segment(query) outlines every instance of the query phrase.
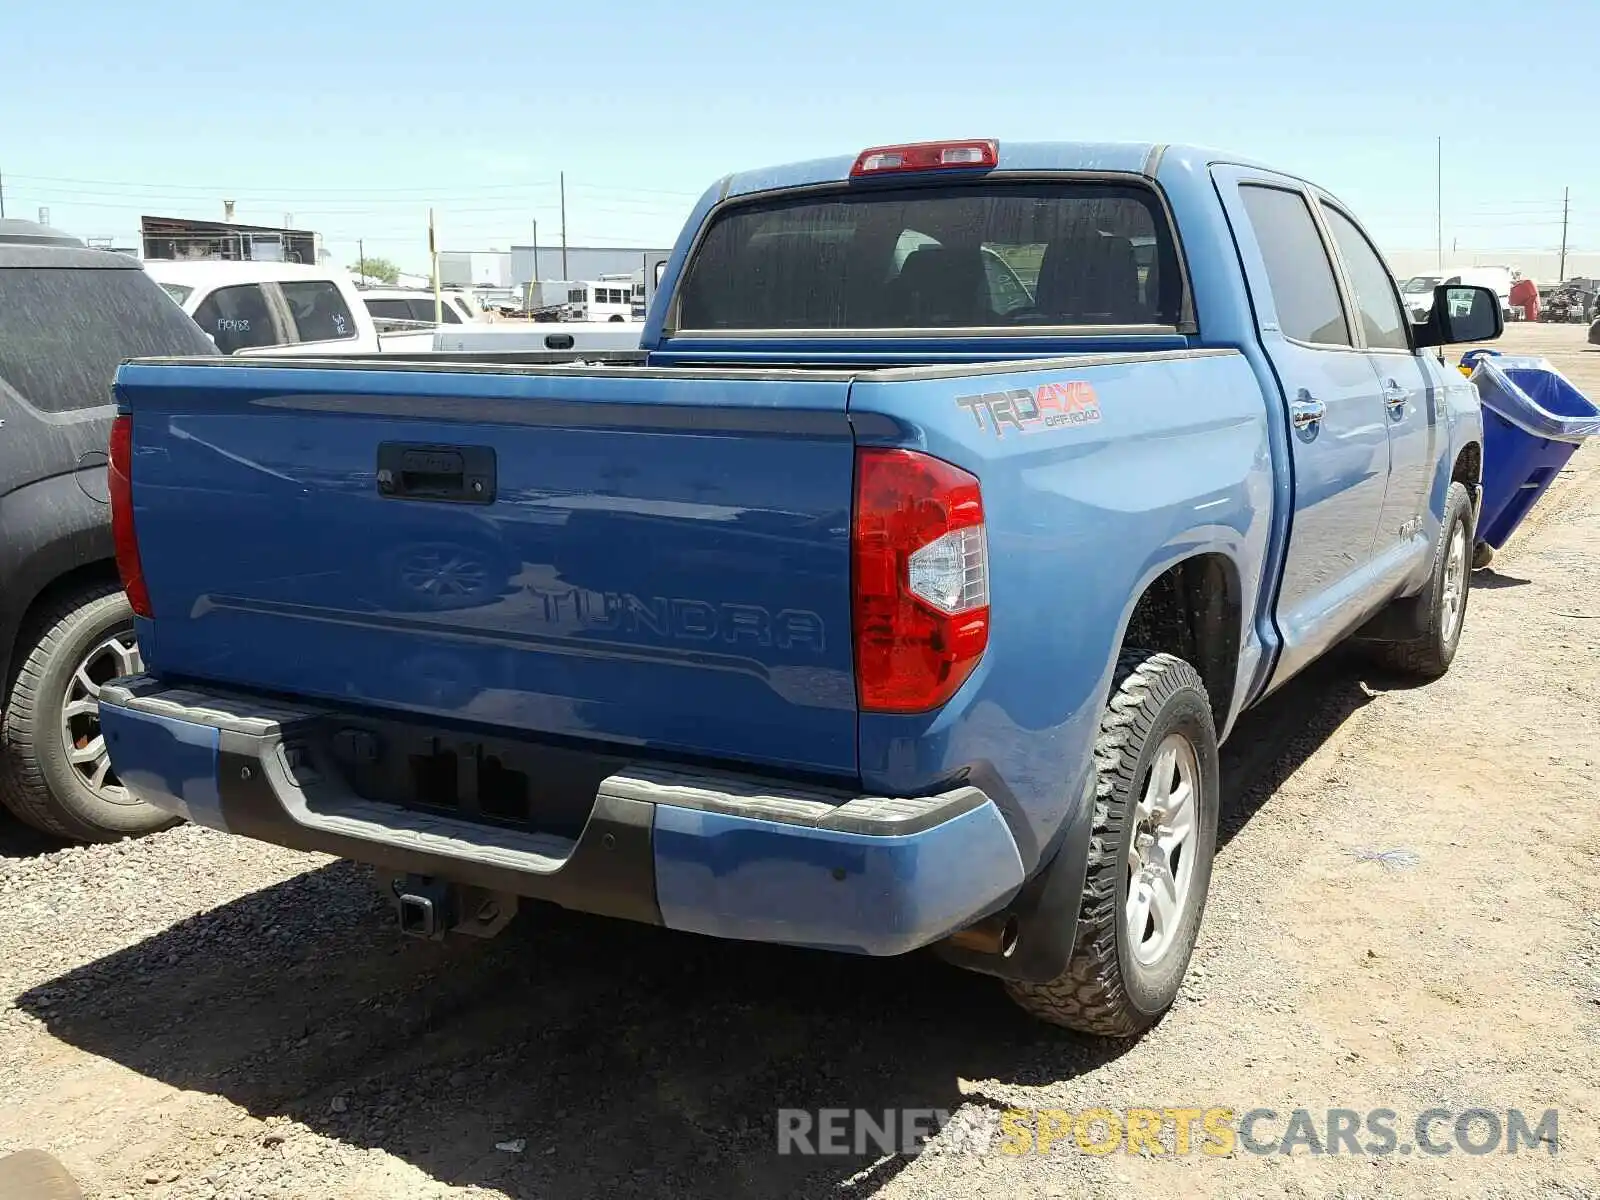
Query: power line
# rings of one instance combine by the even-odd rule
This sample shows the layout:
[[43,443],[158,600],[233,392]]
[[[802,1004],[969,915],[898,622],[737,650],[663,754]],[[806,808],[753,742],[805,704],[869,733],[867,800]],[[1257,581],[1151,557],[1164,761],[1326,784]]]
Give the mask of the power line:
[[[170,193],[193,192],[207,194],[242,193],[246,190],[225,184],[145,183],[134,181],[48,176],[12,175],[12,179],[25,179],[32,182],[118,188],[157,189]],[[347,194],[356,190],[382,194],[408,194],[425,198],[442,190],[438,185],[376,188],[362,185],[358,188],[271,188],[270,195],[312,195]],[[517,182],[473,184],[476,189],[523,189],[531,187],[555,187],[556,180],[530,180]],[[454,186],[461,186],[458,180]]]
[[[380,211],[358,205],[336,209],[300,209],[296,211],[297,222],[302,226],[327,222],[346,223],[373,216],[388,224],[407,220],[410,215],[388,209]],[[597,204],[574,205],[580,215],[597,215],[630,219],[646,223],[680,227],[688,209],[639,209]],[[478,218],[480,223],[493,223],[497,217],[520,222],[531,211],[554,211],[557,206],[480,206],[441,204],[436,207],[441,216]],[[154,216],[150,210],[169,206],[120,204],[106,201],[78,201],[54,195],[38,193],[28,197],[33,203],[52,206],[62,210],[73,208]],[[277,210],[256,205],[257,220],[249,220],[250,209],[236,215],[236,219],[248,224],[277,225]],[[198,205],[184,204],[170,207],[192,212]]]
[[[151,192],[110,193],[49,188],[29,188],[27,193],[52,203],[105,207],[149,208],[158,206],[187,207],[216,203],[213,197]],[[339,197],[313,200],[310,204],[296,203],[294,210],[302,214],[315,213],[362,212],[380,208],[421,207],[421,201],[412,198],[362,197],[357,193],[348,193]],[[456,211],[476,211],[518,213],[527,211],[534,196],[440,195],[431,198],[437,206],[471,205]],[[691,207],[688,202],[678,203],[662,200],[617,196],[601,200],[582,200],[584,209],[628,213],[684,213]],[[241,207],[276,208],[289,197],[249,198],[235,199]],[[557,196],[538,197],[536,203],[556,207]]]
[[[9,178],[34,183],[80,185],[92,188],[132,189],[136,191],[155,191],[163,194],[196,193],[206,195],[230,194],[242,200],[253,201],[259,199],[251,190],[221,184],[160,183],[35,175],[13,174]],[[375,195],[414,196],[426,200],[462,188],[461,180],[449,184],[375,188],[365,185],[335,188],[319,188],[279,187],[255,189],[266,197],[364,194]],[[606,184],[573,182],[567,186],[575,190],[592,191],[613,191],[644,195],[655,195],[697,199],[703,192]],[[474,192],[507,190],[554,189],[560,187],[560,178],[551,179],[469,184]]]

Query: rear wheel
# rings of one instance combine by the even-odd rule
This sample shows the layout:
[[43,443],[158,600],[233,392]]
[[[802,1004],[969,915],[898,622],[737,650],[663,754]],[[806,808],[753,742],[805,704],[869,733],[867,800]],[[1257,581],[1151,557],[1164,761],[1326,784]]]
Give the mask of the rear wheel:
[[116,777],[99,725],[99,693],[104,682],[143,670],[133,633],[132,613],[120,588],[100,583],[69,594],[41,615],[17,652],[22,659],[10,688],[0,722],[0,802],[22,820],[46,833],[82,841],[108,841],[149,832],[175,823],[171,817],[135,799]]
[[1076,945],[1065,972],[1047,983],[1008,982],[1007,991],[1022,1008],[1045,1021],[1079,1031],[1115,1037],[1131,1036],[1154,1024],[1174,1003],[1197,939],[1214,858],[1219,799],[1218,753],[1214,723],[1204,685],[1190,664],[1169,654],[1127,649],[1119,658],[1116,680],[1096,744],[1097,787],[1088,866],[1077,922]]

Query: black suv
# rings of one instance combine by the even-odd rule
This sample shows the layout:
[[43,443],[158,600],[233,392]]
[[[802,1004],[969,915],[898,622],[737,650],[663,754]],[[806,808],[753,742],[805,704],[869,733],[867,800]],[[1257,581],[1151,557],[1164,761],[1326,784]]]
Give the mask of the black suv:
[[0,802],[20,819],[48,833],[80,840],[104,841],[151,831],[171,821],[129,795],[114,775],[99,728],[97,696],[102,682],[141,670],[131,617],[115,566],[106,477],[108,437],[114,412],[110,388],[117,365],[125,358],[156,355],[216,355],[215,346],[133,259],[119,253],[86,249],[79,240],[32,222],[0,219]]

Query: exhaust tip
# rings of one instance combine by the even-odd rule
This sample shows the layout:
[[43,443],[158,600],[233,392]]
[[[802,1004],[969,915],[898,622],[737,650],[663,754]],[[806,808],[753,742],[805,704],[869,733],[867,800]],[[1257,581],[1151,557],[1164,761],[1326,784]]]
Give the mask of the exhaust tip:
[[1013,913],[1006,915],[1004,923],[1001,930],[999,942],[999,953],[1001,957],[1008,958],[1013,955],[1018,945],[1020,933],[1020,921],[1017,915]]
[[973,953],[1004,958],[1010,958],[1017,949],[1020,933],[1020,920],[1016,913],[1004,913],[989,917],[951,935],[947,943],[953,948]]

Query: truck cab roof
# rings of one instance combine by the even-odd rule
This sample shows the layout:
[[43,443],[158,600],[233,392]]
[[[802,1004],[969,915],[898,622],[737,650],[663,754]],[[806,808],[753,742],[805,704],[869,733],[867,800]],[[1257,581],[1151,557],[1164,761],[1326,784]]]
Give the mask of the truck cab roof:
[[58,229],[23,219],[0,219],[0,267],[36,268],[51,267],[81,270],[106,269],[139,269],[139,261],[123,254],[108,250],[87,248],[83,241]]
[[60,230],[35,222],[14,218],[0,220],[0,244],[50,245],[83,248],[84,242]]
[[[1262,166],[1241,156],[1195,145],[1140,142],[1027,142],[999,140],[996,171],[1082,171],[1153,176],[1162,159],[1172,154],[1204,163],[1224,161],[1243,166]],[[856,155],[831,157],[741,171],[730,176],[716,189],[724,197],[848,180]]]

